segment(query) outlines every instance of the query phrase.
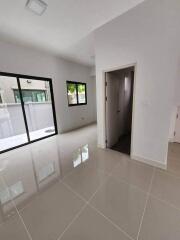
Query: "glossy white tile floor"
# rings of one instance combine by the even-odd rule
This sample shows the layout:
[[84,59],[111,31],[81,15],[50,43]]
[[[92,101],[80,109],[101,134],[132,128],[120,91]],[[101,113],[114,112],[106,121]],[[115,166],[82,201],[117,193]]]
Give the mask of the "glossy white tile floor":
[[168,169],[164,171],[132,160],[127,156],[111,150],[96,149],[96,126],[93,125],[65,134],[47,139],[13,151],[0,155],[0,236],[1,240],[131,240],[180,240],[180,144],[169,144]]

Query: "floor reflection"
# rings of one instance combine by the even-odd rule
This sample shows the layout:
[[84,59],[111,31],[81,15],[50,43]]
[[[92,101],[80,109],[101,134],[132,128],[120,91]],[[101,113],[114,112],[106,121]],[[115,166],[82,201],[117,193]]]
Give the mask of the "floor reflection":
[[83,140],[72,144],[70,148],[68,144],[63,148],[64,141],[66,145],[66,136],[64,137],[63,142],[60,136],[55,136],[25,147],[5,154],[3,158],[1,155],[0,162],[2,167],[0,171],[0,175],[2,175],[4,182],[0,186],[0,212],[2,219],[6,219],[11,216],[14,211],[14,206],[11,201],[13,201],[18,209],[21,210],[25,208],[32,200],[38,196],[41,192],[46,191],[58,181],[60,180],[75,168],[76,168],[89,159],[89,144],[94,144],[94,139],[88,144],[82,144],[79,148],[78,144],[85,143],[86,139],[80,139]]
[[78,166],[89,159],[89,153],[88,144],[87,144],[83,146],[78,149],[77,148],[77,152],[76,150],[73,155],[74,155],[73,160],[74,158],[73,163],[74,168]]

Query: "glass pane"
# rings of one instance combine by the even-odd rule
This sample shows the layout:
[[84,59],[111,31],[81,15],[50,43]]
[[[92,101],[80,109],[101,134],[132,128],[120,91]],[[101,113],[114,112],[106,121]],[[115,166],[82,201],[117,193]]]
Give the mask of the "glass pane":
[[0,105],[0,151],[6,150],[8,149],[28,142],[23,115],[19,96],[19,92],[17,83],[17,79],[13,77],[1,76],[0,77],[0,100],[1,98]]
[[77,95],[76,88],[76,84],[71,83],[67,83],[68,95],[68,100],[69,104],[77,104]]
[[33,102],[33,99],[31,91],[22,90],[22,95],[24,103],[25,102]]
[[78,97],[79,103],[86,103],[86,93],[85,90],[86,92],[85,84],[78,84]]
[[[45,102],[46,100],[46,92],[43,90],[22,90],[23,101],[26,102]],[[16,102],[20,102],[20,98],[19,93],[17,90],[14,90],[14,93]]]
[[21,102],[20,97],[19,90],[15,89],[13,89],[14,93],[15,102],[18,103],[20,103]]
[[34,140],[51,135],[55,133],[55,129],[53,115],[51,96],[49,81],[36,80],[34,79],[32,80],[21,78],[20,81],[23,98],[25,109],[28,127],[31,141]]

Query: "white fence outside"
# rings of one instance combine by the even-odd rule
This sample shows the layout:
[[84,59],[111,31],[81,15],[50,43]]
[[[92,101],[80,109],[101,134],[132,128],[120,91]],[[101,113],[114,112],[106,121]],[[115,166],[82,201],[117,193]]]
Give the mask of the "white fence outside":
[[[9,137],[25,133],[25,126],[22,111],[21,104],[19,103],[13,103],[11,104],[0,104],[0,139]],[[45,102],[37,103],[39,102],[35,102],[31,103],[25,103],[25,110],[28,124],[29,132],[34,131],[54,126],[53,115],[52,110],[52,106],[51,102]]]

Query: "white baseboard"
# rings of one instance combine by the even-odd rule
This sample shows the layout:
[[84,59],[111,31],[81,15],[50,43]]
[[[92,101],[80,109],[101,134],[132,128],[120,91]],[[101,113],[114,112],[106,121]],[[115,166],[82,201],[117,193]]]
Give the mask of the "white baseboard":
[[[165,169],[163,170],[167,169],[167,165],[163,163],[149,159],[148,159],[141,157],[133,155],[131,155],[131,159],[137,161],[153,166],[158,168]],[[106,146],[101,144],[98,144],[97,146],[98,148],[102,148],[102,149],[106,148]]]
[[132,155],[131,158],[137,161],[142,162],[147,164],[158,168],[165,169],[167,168],[167,165],[163,163],[149,159],[147,159],[137,156]]
[[169,141],[171,143],[175,142],[174,141],[174,138],[170,138]]
[[100,148],[105,149],[106,147],[104,143],[104,145],[100,144],[97,144],[97,147]]

